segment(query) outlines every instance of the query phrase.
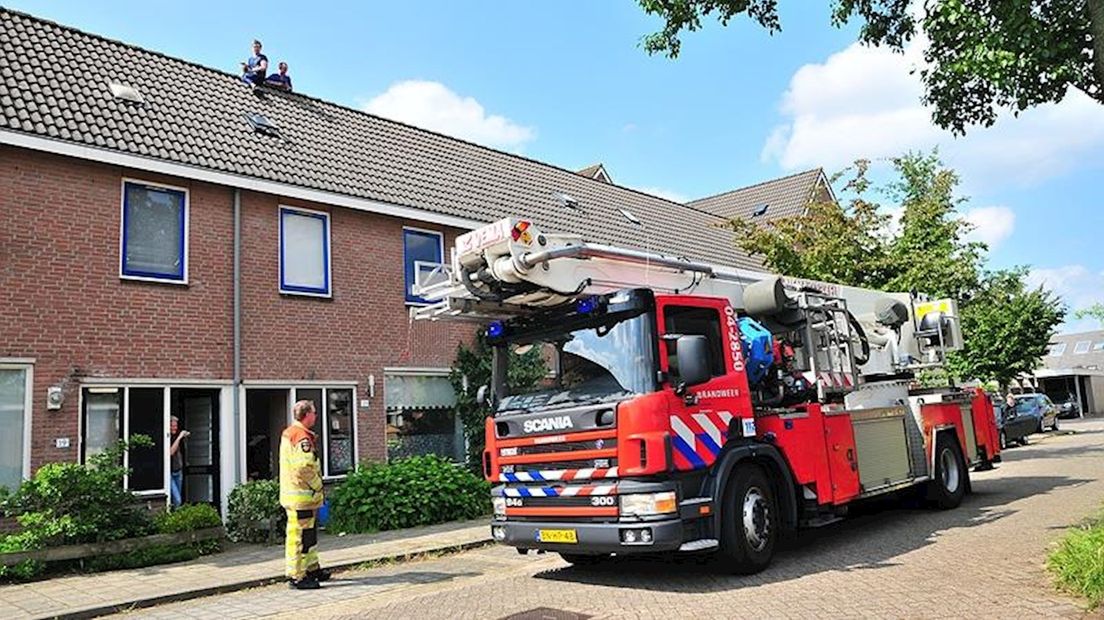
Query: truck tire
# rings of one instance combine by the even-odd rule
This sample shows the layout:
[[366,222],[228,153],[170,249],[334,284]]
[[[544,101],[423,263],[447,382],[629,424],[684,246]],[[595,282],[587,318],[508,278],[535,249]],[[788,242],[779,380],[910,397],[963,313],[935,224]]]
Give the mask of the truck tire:
[[609,554],[595,554],[597,555],[587,554],[559,553],[560,557],[565,561],[575,566],[594,566],[604,561],[610,557]]
[[719,556],[726,570],[739,574],[752,574],[762,571],[770,564],[781,523],[773,486],[766,472],[759,465],[747,464],[738,464],[726,486],[723,496],[720,549]]
[[936,443],[934,479],[928,484],[928,500],[936,507],[940,509],[953,509],[960,505],[969,485],[967,468],[957,441],[951,438],[948,433],[941,433]]

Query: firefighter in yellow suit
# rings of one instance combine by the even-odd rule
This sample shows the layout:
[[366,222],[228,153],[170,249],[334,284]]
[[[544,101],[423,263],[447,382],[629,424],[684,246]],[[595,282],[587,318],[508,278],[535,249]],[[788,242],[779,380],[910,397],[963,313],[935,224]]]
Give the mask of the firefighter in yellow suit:
[[316,411],[312,401],[302,400],[295,403],[292,410],[294,422],[283,432],[280,447],[280,502],[287,512],[286,547],[286,574],[290,581],[289,585],[296,589],[316,589],[331,575],[320,568],[317,550],[317,513],[323,502],[323,488],[321,470],[316,449],[316,435],[311,431],[316,419]]

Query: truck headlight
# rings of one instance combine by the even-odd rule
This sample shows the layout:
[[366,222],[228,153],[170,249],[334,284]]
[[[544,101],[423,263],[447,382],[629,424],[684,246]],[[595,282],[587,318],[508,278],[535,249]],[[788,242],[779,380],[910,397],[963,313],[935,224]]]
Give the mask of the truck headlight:
[[672,491],[638,494],[628,494],[620,496],[620,511],[622,516],[650,516],[673,513],[677,511],[676,493]]
[[506,497],[497,496],[492,498],[492,500],[494,515],[497,519],[505,519],[506,515]]

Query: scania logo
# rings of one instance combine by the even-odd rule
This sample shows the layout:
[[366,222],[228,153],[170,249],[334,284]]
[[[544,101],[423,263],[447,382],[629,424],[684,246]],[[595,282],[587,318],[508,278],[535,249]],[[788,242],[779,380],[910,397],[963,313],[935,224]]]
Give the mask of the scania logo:
[[573,427],[572,421],[570,416],[559,416],[557,417],[545,418],[526,420],[523,425],[523,429],[525,433],[530,433],[569,429]]

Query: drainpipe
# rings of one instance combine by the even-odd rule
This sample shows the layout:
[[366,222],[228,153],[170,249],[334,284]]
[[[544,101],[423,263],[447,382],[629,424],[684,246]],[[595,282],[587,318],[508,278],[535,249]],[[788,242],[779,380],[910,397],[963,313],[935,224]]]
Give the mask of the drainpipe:
[[234,442],[234,481],[236,485],[242,481],[241,470],[241,456],[238,452],[242,449],[240,400],[241,380],[241,240],[241,190],[235,187],[233,203],[233,355],[232,413]]

